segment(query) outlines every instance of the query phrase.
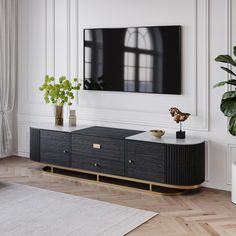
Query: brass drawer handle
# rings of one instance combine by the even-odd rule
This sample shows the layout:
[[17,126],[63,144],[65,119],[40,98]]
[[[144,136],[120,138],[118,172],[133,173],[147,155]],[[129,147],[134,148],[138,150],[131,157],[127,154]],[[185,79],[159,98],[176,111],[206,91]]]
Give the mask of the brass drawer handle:
[[96,149],[101,149],[101,145],[99,144],[93,144],[93,148]]

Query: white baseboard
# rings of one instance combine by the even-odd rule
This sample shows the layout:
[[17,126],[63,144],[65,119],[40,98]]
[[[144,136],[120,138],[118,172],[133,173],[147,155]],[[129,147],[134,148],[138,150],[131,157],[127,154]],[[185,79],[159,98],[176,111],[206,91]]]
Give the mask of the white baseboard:
[[218,189],[219,190],[231,191],[231,185],[223,185],[222,183],[222,185],[214,183],[205,182],[201,185],[208,188]]
[[18,152],[13,154],[15,155],[13,156],[26,157],[24,158],[29,158],[30,156],[28,152]]

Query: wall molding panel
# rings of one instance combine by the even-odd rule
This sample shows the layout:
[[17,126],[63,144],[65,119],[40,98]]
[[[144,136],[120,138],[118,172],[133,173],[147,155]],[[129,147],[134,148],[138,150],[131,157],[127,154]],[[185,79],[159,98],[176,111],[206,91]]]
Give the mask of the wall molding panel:
[[236,144],[230,144],[228,145],[227,156],[227,184],[230,185],[231,185],[231,180],[232,168],[232,164],[235,160],[236,162]]
[[[232,11],[233,2],[236,2],[232,0],[226,0],[227,22],[227,28],[226,26],[227,32],[227,54],[232,54],[233,42],[233,33],[236,33],[233,31],[232,24],[233,26],[232,17]],[[227,155],[227,164],[226,162],[227,170],[226,169],[227,177],[227,185],[231,185],[232,169],[232,164],[235,160],[236,162],[236,144],[228,144]],[[234,88],[230,85],[227,86],[227,91],[229,91],[233,89]],[[227,80],[232,79],[232,76],[229,74],[227,74]],[[230,69],[232,69],[232,66],[228,65],[226,66]],[[227,122],[228,124],[229,120],[227,117]],[[228,133],[230,136],[229,130]]]

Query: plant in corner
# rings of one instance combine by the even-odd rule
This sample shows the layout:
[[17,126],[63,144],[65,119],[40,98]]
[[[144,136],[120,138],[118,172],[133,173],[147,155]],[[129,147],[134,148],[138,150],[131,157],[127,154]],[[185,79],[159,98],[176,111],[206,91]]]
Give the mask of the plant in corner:
[[56,83],[57,80],[52,76],[46,75],[44,79],[44,83],[42,85],[39,89],[40,91],[44,91],[44,99],[46,103],[50,103],[54,104],[56,108],[55,123],[57,125],[63,125],[63,107],[65,104],[70,105],[68,106],[72,105],[72,100],[74,99],[74,95],[73,91],[78,91],[80,88],[81,84],[79,83],[77,78],[75,78],[71,81],[70,81],[64,76],[63,76],[58,79],[58,83]]
[[[224,114],[225,116],[229,118],[228,129],[231,134],[235,136],[236,136],[236,92],[235,87],[234,88],[234,90],[225,92],[222,97],[220,108],[220,109]],[[215,58],[215,61],[225,63],[231,66],[236,67],[236,60],[235,60],[229,55],[220,55]],[[228,84],[236,87],[236,79],[230,79],[226,81],[222,81],[214,85],[214,87],[219,87]],[[230,68],[221,66],[221,68],[225,71],[230,75],[234,77],[236,77],[236,73],[234,73]],[[234,46],[233,51],[234,57],[236,57],[236,46]]]

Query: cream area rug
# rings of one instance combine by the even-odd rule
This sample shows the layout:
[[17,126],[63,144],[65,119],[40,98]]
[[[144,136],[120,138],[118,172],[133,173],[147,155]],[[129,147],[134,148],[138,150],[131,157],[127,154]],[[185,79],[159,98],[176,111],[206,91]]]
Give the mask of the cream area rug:
[[126,234],[153,217],[157,215],[157,213],[122,206],[118,205],[62,193],[55,192],[28,186],[15,184],[0,184],[0,235],[3,236],[121,236]]

